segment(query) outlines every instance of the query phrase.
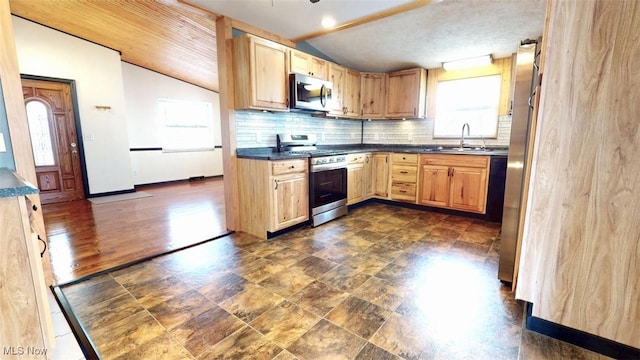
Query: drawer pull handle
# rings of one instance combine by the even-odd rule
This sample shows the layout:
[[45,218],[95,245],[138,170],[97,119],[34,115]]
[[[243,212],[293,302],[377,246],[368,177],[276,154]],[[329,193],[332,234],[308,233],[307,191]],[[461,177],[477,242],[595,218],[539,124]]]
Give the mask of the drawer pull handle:
[[406,171],[400,171],[401,174],[408,174],[408,172]]
[[399,192],[404,193],[408,192],[405,190],[399,190]]

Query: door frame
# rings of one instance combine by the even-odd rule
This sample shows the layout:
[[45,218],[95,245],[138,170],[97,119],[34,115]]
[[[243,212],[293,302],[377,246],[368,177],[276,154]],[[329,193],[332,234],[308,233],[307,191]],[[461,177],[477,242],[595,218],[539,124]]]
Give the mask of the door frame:
[[83,187],[84,199],[87,199],[89,195],[89,186],[86,167],[83,134],[82,130],[76,89],[75,80],[42,76],[26,74],[20,74],[21,79],[65,83],[70,86],[70,93],[74,115],[74,119],[78,143],[78,150],[80,166],[80,170],[83,183]]

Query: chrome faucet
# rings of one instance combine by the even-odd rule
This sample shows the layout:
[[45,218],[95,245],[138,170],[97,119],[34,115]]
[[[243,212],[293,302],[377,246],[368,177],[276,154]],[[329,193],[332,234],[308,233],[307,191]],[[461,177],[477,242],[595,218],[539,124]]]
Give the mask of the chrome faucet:
[[462,150],[464,147],[464,131],[466,126],[467,132],[467,136],[470,136],[470,128],[468,123],[464,123],[462,127],[462,132],[460,140],[460,149]]

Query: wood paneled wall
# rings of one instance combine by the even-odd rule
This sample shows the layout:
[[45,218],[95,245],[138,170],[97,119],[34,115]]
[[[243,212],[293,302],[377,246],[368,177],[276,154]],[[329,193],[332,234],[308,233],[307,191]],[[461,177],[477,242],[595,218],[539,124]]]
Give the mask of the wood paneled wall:
[[635,0],[595,1],[570,1],[550,0],[546,39],[544,73],[534,151],[517,292],[516,297],[532,302],[534,316],[635,347],[640,349],[640,181],[640,60],[640,3]]

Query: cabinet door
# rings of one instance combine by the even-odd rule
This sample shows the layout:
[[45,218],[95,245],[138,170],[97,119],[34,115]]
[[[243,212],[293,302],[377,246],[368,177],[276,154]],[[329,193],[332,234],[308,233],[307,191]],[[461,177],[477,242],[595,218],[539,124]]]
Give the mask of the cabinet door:
[[303,74],[311,75],[308,65],[311,55],[306,54],[306,53],[294,50],[291,50],[289,59],[290,63],[290,72],[293,72]]
[[252,51],[253,55],[251,64],[253,77],[253,98],[255,106],[267,108],[284,109],[288,108],[286,64],[286,53],[285,48],[276,47],[272,47],[269,42],[253,39],[252,44]]
[[308,178],[306,173],[297,174],[273,177],[273,208],[272,227],[271,231],[275,231],[299,223],[308,219],[308,213],[309,209],[308,202]]
[[426,102],[426,70],[421,68],[417,68],[394,72],[387,74],[387,88],[386,117],[393,118],[422,118],[425,116]]
[[332,63],[329,63],[329,80],[333,83],[332,101],[333,105],[331,109],[330,114],[341,116],[345,114],[345,106],[344,102],[345,94],[346,68],[340,66]]
[[485,213],[486,195],[488,183],[487,178],[487,172],[486,168],[451,167],[451,185],[449,199],[449,206],[453,209],[481,213]]
[[309,70],[312,76],[324,80],[328,80],[328,63],[326,60],[311,56],[309,60]]
[[348,117],[360,117],[360,73],[356,71],[351,69],[346,69],[346,89],[344,101],[345,111],[345,115]]
[[355,165],[350,165],[347,169],[347,204],[350,205],[364,200],[364,177],[365,177],[363,164],[357,164]]
[[426,205],[440,207],[444,207],[448,206],[450,181],[449,176],[450,169],[448,166],[430,165],[422,165],[421,172],[421,177],[419,195],[419,203]]
[[385,114],[385,109],[386,77],[384,73],[363,73],[361,76],[361,105],[362,109],[361,116],[368,119],[375,118],[384,118]]
[[365,154],[364,169],[363,168],[364,184],[364,196],[366,200],[374,195],[374,178],[375,178],[373,157],[372,154]]
[[390,156],[387,154],[376,154],[373,156],[374,164],[374,174],[375,172],[373,188],[375,196],[384,198],[388,197],[389,168],[388,160]]

